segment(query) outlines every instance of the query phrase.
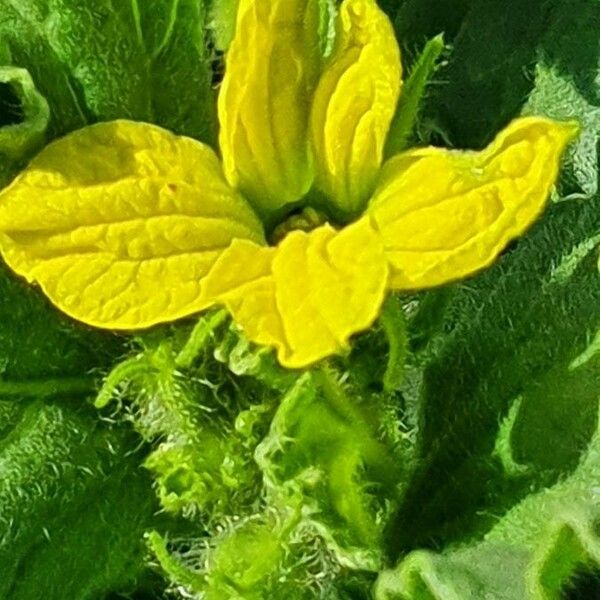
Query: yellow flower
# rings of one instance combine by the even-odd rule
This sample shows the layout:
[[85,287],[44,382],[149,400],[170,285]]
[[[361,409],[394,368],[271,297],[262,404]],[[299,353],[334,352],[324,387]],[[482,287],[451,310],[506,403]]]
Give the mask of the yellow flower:
[[[373,0],[344,0],[337,17],[336,41],[330,57],[323,59],[319,48],[319,0],[240,0],[235,38],[229,51],[219,102],[221,164],[213,150],[198,141],[176,136],[153,125],[118,120],[85,128],[47,146],[0,196],[0,250],[7,264],[30,281],[36,281],[55,305],[79,321],[107,329],[138,329],[184,317],[218,304],[225,306],[252,341],[274,347],[283,366],[302,367],[347,347],[350,336],[372,324],[388,291],[423,289],[467,276],[490,264],[511,239],[522,234],[541,212],[558,173],[560,155],[577,127],[540,118],[517,119],[482,152],[460,152],[434,148],[413,149],[395,156],[382,165],[384,144],[401,89],[400,55],[390,22]],[[267,246],[264,224],[274,225],[316,192],[326,199],[329,214],[347,225],[338,230],[327,222],[311,230],[288,232],[276,246]]]

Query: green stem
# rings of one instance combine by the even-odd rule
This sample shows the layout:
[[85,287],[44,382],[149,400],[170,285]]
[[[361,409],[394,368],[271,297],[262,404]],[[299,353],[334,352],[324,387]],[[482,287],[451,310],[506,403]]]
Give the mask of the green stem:
[[351,402],[337,379],[335,372],[328,365],[322,365],[319,369],[314,372],[314,378],[329,404],[332,409],[341,417],[350,423],[356,423],[362,421],[362,415],[355,405]]
[[408,354],[408,337],[405,317],[400,300],[396,296],[390,295],[385,303],[380,318],[380,322],[384,333],[387,339],[389,351],[387,364],[383,379],[384,391],[390,393],[401,389],[404,378],[405,365]]
[[[360,406],[360,399],[349,397],[340,383],[332,369],[324,365],[313,373],[313,377],[328,404],[347,424],[356,437],[355,443],[360,444],[361,454],[366,464],[376,468],[379,476],[384,480],[395,476],[394,468],[387,468],[390,464],[390,456],[387,447],[379,441],[378,430],[381,415],[374,404],[368,407]],[[384,470],[380,471],[378,467],[385,464]]]
[[96,388],[96,380],[89,378],[57,378],[34,381],[4,381],[0,380],[0,399],[11,399],[18,396],[45,398],[53,396],[79,394],[93,392]]

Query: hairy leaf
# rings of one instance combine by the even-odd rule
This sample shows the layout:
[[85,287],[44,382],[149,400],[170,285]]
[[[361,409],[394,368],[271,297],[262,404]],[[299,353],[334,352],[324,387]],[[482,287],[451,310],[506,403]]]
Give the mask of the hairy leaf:
[[191,0],[159,0],[150,4],[146,2],[107,0],[91,4],[74,0],[0,0],[0,44],[6,48],[11,64],[29,69],[38,88],[48,101],[52,110],[51,135],[59,135],[98,120],[126,118],[148,121],[206,141],[214,139],[214,111],[204,34],[205,13],[204,4]]
[[559,197],[564,198],[590,197],[598,193],[598,168],[600,159],[598,149],[600,142],[600,105],[595,106],[589,103],[576,87],[570,77],[561,75],[557,68],[541,62],[536,69],[535,86],[524,109],[524,114],[545,114],[552,118],[561,119],[576,119],[581,125],[581,133],[569,149],[566,156],[565,165],[559,187]]
[[[66,597],[92,600],[110,590],[123,589],[134,584],[145,568],[142,534],[151,521],[154,504],[148,480],[137,468],[138,455],[126,456],[132,441],[130,436],[117,429],[111,430],[100,424],[94,416],[62,404],[45,404],[35,401],[20,408],[9,427],[3,427],[0,442],[0,595],[11,600],[35,600],[43,589],[45,598],[62,600]],[[0,398],[0,408],[5,415],[9,401]]]
[[[550,3],[545,0],[513,1],[508,4],[494,0],[428,0],[428,4],[444,6],[442,10],[429,12],[420,2],[409,2],[409,6],[421,16],[424,28],[432,28],[432,21],[440,28],[430,32],[429,37],[446,30],[457,31],[456,37],[446,37],[454,45],[447,64],[438,74],[440,83],[429,97],[423,118],[431,134],[448,141],[456,147],[480,148],[489,143],[495,133],[516,115],[533,85],[532,71],[536,61],[538,49],[548,26]],[[402,27],[400,16],[397,23]]]
[[[384,572],[377,583],[375,595],[377,600],[455,600],[488,596],[504,600],[542,600],[561,597],[561,592],[579,567],[593,564],[600,565],[600,537],[597,526],[600,515],[600,501],[597,484],[600,473],[600,432],[596,432],[579,465],[569,477],[550,488],[529,496],[504,515],[482,540],[438,554],[421,550],[409,554],[395,570]],[[594,366],[596,379],[593,397],[588,398],[598,409],[600,374],[600,362],[596,357]]]

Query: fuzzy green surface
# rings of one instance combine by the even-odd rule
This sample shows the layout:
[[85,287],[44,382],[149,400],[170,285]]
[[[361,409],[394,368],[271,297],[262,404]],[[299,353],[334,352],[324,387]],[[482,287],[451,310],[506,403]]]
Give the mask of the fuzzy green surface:
[[[0,266],[0,598],[4,600],[136,598],[189,597],[208,600],[537,600],[591,598],[600,595],[600,317],[598,153],[600,130],[600,3],[588,0],[381,0],[398,33],[406,75],[405,95],[388,140],[389,153],[418,143],[481,149],[514,116],[532,114],[580,121],[583,131],[567,153],[552,204],[540,220],[487,271],[471,279],[428,292],[391,298],[374,329],[354,339],[352,352],[303,373],[281,370],[270,352],[252,347],[221,312],[146,332],[133,338],[85,328],[58,314],[40,294]],[[88,124],[120,117],[147,121],[212,144],[216,138],[215,99],[225,51],[233,33],[237,1],[0,0],[0,186],[5,186],[43,143]],[[321,0],[324,15],[335,3]],[[330,41],[323,23],[323,46]]]

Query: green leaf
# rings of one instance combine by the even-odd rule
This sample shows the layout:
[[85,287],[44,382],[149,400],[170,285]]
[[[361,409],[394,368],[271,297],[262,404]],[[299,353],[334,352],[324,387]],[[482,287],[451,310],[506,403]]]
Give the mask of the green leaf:
[[239,0],[212,0],[209,14],[210,18],[208,25],[212,31],[215,47],[220,51],[226,51],[232,41],[235,31],[237,11]]
[[[593,564],[600,565],[600,537],[597,525],[600,518],[600,492],[598,485],[600,470],[600,427],[580,463],[569,477],[550,488],[529,496],[504,515],[483,539],[468,545],[437,553],[422,550],[411,553],[395,569],[382,573],[376,586],[375,600],[457,600],[488,597],[506,600],[544,600],[561,597],[561,592],[579,568]],[[600,363],[596,362],[597,375],[600,370]],[[596,403],[598,399],[598,386],[596,386]]]
[[[158,442],[145,464],[154,474],[162,506],[169,512],[181,514],[189,520],[188,527],[167,537],[152,533],[149,542],[163,570],[177,583],[209,598],[238,597],[247,599],[273,597],[313,598],[317,588],[330,589],[333,599],[343,588],[350,569],[368,569],[371,573],[383,564],[383,530],[395,504],[397,476],[401,466],[395,410],[381,394],[368,394],[356,404],[352,373],[342,385],[337,372],[326,370],[302,375],[281,369],[263,349],[255,350],[233,328],[224,328],[221,313],[205,315],[194,327],[178,327],[145,336],[142,352],[121,363],[109,375],[99,397],[100,404],[121,393],[132,402],[130,411],[135,425],[146,439]],[[355,587],[367,590],[370,578],[350,577]],[[296,592],[298,580],[305,584]]]
[[542,41],[542,60],[538,63],[535,73],[535,86],[524,108],[524,114],[543,114],[558,119],[576,118],[582,125],[581,135],[568,151],[559,188],[559,196],[564,199],[594,196],[598,191],[598,179],[600,136],[600,84],[598,77],[600,62],[597,28],[589,24],[600,23],[600,5],[586,0],[571,0],[554,4],[552,14],[552,23]]
[[[595,429],[597,417],[597,403],[600,387],[600,363],[595,355],[579,366],[575,361],[567,367],[561,364],[550,370],[528,386],[519,400],[518,410],[510,434],[510,443],[513,459],[519,464],[534,469],[539,473],[553,471],[559,474],[575,467]],[[547,447],[550,439],[552,441],[551,450]]]
[[[106,406],[110,400],[123,394],[132,401],[134,425],[146,441],[162,440],[143,463],[156,477],[158,494],[166,511],[191,517],[202,514],[205,525],[219,522],[231,512],[241,515],[247,503],[259,493],[260,473],[253,460],[254,447],[265,432],[272,409],[273,397],[261,387],[259,395],[249,381],[243,386],[238,385],[222,364],[209,358],[214,340],[211,329],[216,329],[222,320],[221,312],[202,317],[196,327],[176,330],[176,335],[170,337],[164,330],[139,341],[143,350],[116,366],[107,377],[95,404],[100,407]],[[180,362],[198,363],[193,369],[185,369]],[[191,361],[191,346],[197,359]],[[261,398],[261,402],[254,403],[255,396]]]
[[586,0],[567,0],[552,3],[551,21],[542,44],[543,55],[546,62],[550,63],[557,68],[561,76],[570,78],[581,96],[590,104],[598,106],[600,102],[600,87],[598,79],[599,58],[600,50],[598,46],[598,31],[596,26],[600,18],[600,5],[596,2],[590,2]]
[[592,197],[598,192],[598,175],[600,136],[600,105],[591,105],[578,90],[574,82],[569,76],[561,75],[557,67],[539,63],[536,69],[535,86],[523,110],[523,114],[545,115],[558,120],[577,119],[582,126],[581,134],[568,150],[565,161],[565,167],[559,186],[559,197],[565,199]]
[[[460,28],[454,40],[448,35],[448,41],[453,47],[447,66],[438,72],[438,78],[443,81],[430,96],[423,119],[437,136],[457,147],[482,148],[512,118],[517,114],[533,85],[531,70],[536,61],[538,48],[545,33],[549,17],[548,4],[545,0],[506,3],[495,0],[471,0],[470,2],[444,3],[448,6],[461,5],[456,11],[442,13],[443,18],[442,28],[431,33],[435,34],[447,29],[456,30],[456,20],[460,21]],[[464,14],[465,4],[469,10]]]
[[[546,66],[557,68],[559,77],[567,80],[557,87],[554,104],[566,106],[566,87],[574,86],[573,92],[590,105],[598,106],[598,63],[597,24],[600,9],[596,3],[585,0],[568,0],[557,2],[538,0],[527,2],[514,1],[502,3],[492,0],[406,0],[398,10],[396,21],[398,36],[406,51],[409,63],[413,60],[415,46],[421,48],[424,40],[442,32],[452,48],[447,66],[437,74],[438,85],[428,99],[421,121],[423,130],[429,129],[432,137],[436,142],[445,141],[459,147],[482,147],[512,118],[518,113],[534,86],[535,66],[542,54]],[[546,107],[552,106],[552,91],[546,82],[536,82],[545,86]]]
[[[497,3],[486,0],[473,0],[461,23],[448,66],[437,75],[445,80],[429,98],[419,126],[456,145],[480,146],[504,123],[520,112],[546,115],[559,119],[576,118],[583,126],[582,135],[567,155],[556,198],[559,203],[489,271],[472,280],[407,299],[411,348],[403,389],[405,408],[417,407],[417,442],[413,472],[405,484],[396,521],[389,528],[393,554],[402,557],[395,569],[383,573],[376,588],[377,600],[458,600],[489,597],[506,600],[559,599],[578,572],[598,569],[598,434],[600,295],[598,248],[600,241],[600,197],[598,193],[598,58],[597,27],[598,5],[577,0],[553,3]],[[422,13],[424,24],[441,18],[453,32],[460,15],[458,9],[451,15]],[[399,11],[409,15],[410,0]]]
[[138,468],[139,454],[129,453],[133,439],[121,430],[104,426],[85,410],[75,410],[66,404],[45,404],[38,401],[15,404],[0,399],[0,413],[4,417],[11,411],[9,424],[3,423],[0,433],[0,596],[14,600],[36,600],[43,589],[44,598],[60,600],[67,598],[96,599],[108,591],[132,587],[145,569],[142,532],[151,522],[155,503],[148,479]]
[[202,3],[191,0],[160,0],[152,2],[105,0],[93,4],[74,0],[0,0],[0,44],[10,56],[10,64],[28,69],[41,92],[49,102],[52,111],[51,136],[61,135],[95,121],[125,118],[151,122],[205,141],[211,141],[214,136],[214,102],[210,84],[211,78],[204,38],[205,10]]
[[[381,562],[382,530],[395,503],[396,485],[402,467],[396,460],[392,444],[381,435],[383,420],[380,407],[375,398],[361,402],[357,397],[349,395],[339,383],[334,373],[324,369],[312,375],[308,374],[301,377],[283,400],[273,418],[269,432],[257,447],[255,455],[263,474],[268,497],[274,505],[281,504],[287,494],[297,495],[303,508],[305,527],[310,523],[322,535],[334,554],[340,556],[340,562],[365,569],[376,569]],[[372,494],[371,489],[378,489],[378,494]]]
[[58,378],[90,378],[86,374],[89,369],[106,367],[114,357],[122,351],[122,340],[112,334],[89,330],[75,325],[52,308],[35,289],[14,278],[2,267],[0,273],[0,386],[6,386],[9,382],[30,384]]

